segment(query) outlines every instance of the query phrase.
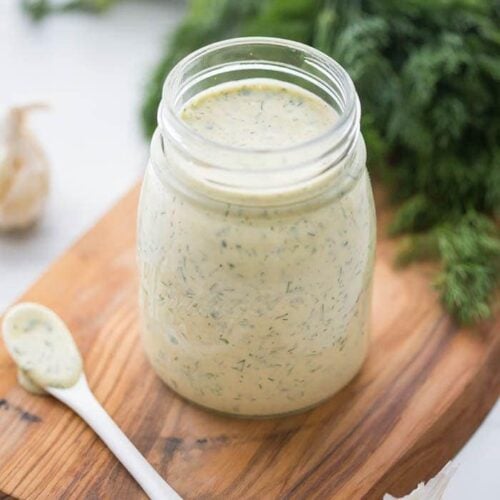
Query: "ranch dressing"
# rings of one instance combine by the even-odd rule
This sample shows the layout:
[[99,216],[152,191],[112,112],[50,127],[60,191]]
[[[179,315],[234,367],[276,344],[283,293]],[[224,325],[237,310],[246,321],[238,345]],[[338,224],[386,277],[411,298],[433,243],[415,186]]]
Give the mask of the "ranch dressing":
[[[247,200],[228,187],[225,192],[225,203],[193,200],[180,191],[166,185],[153,168],[149,168],[144,181],[139,214],[139,261],[141,276],[141,301],[146,352],[156,371],[167,384],[184,397],[203,406],[227,413],[248,416],[267,416],[287,413],[313,406],[339,390],[357,373],[367,353],[369,304],[374,250],[374,211],[370,185],[365,168],[356,168],[346,189],[335,195],[320,195],[300,203],[300,186],[288,193],[279,193],[281,206],[267,206],[269,198],[256,199],[255,206],[248,206]],[[308,141],[327,132],[339,118],[337,112],[319,97],[297,86],[270,79],[257,79],[223,84],[202,92],[186,103],[178,115],[191,129],[211,141],[249,150],[264,149],[275,151]],[[357,161],[364,162],[364,146],[360,140]]]
[[11,308],[4,317],[2,328],[4,340],[8,351],[18,366],[18,381],[28,391],[39,394],[43,392],[43,387],[49,387],[64,388],[73,386],[78,380],[82,372],[82,360],[77,347],[68,329],[62,320],[50,309],[41,305],[32,303],[21,303]]
[[247,149],[271,149],[284,148],[313,139],[322,134],[332,127],[339,117],[334,109],[318,97],[294,85],[269,79],[251,79],[246,82],[223,84],[197,95],[184,106],[180,114],[182,120],[194,130],[206,138],[219,143]]
[[30,393],[38,395],[42,395],[46,394],[46,391],[32,380],[29,375],[25,370],[18,368],[17,373],[17,379],[20,386]]

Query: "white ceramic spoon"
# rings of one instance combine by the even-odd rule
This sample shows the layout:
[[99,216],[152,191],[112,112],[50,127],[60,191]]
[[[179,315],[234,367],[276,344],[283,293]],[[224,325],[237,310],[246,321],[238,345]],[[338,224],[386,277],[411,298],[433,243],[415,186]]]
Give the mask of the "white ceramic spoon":
[[44,306],[34,303],[22,303],[13,307],[6,313],[2,325],[3,336],[8,350],[20,369],[20,382],[28,390],[43,389],[75,411],[85,421],[89,424],[124,466],[152,500],[177,500],[182,498],[158,474],[128,439],[102,407],[89,389],[83,370],[83,365],[80,354],[68,328],[55,312]]
[[45,387],[46,391],[69,407],[79,415],[97,434],[129,472],[149,497],[153,500],[172,499],[181,499],[174,489],[167,484],[130,441],[99,403],[90,390],[87,383],[85,375],[82,373],[76,384],[68,388],[61,388]]

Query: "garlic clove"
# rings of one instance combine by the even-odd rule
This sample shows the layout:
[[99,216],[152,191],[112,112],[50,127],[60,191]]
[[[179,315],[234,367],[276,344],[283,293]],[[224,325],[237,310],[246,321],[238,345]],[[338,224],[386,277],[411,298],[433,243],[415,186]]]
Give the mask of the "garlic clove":
[[6,230],[21,229],[31,225],[38,219],[44,207],[49,190],[49,165],[43,150],[33,135],[26,127],[26,117],[29,112],[35,109],[39,109],[41,105],[33,105],[11,109],[4,121],[0,138],[0,230]]

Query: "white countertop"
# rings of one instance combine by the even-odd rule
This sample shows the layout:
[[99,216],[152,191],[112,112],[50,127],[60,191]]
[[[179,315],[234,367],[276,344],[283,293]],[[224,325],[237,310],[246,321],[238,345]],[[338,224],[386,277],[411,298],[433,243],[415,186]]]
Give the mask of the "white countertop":
[[[139,110],[146,76],[160,56],[163,39],[183,15],[183,3],[174,1],[128,1],[120,3],[102,16],[74,13],[53,16],[38,24],[33,23],[19,8],[20,1],[2,0],[0,6],[0,114],[10,106],[39,101],[49,103],[50,111],[33,114],[31,122],[33,130],[46,150],[50,160],[52,173],[52,190],[46,212],[40,224],[33,230],[21,235],[0,235],[0,311],[17,298],[44,269],[103,214],[121,194],[125,192],[141,174],[148,157],[148,144],[143,138],[139,120]],[[500,498],[500,403],[487,420],[454,461],[458,468],[444,496],[444,500],[496,500]]]
[[163,41],[182,16],[184,4],[173,1],[122,1],[102,16],[80,13],[69,13],[51,16],[40,23],[33,23],[20,8],[20,0],[0,0],[0,115],[10,106],[39,101],[46,102],[50,107],[49,112],[33,112],[30,123],[50,159],[52,175],[51,193],[47,209],[41,222],[34,230],[21,235],[0,235],[0,311],[25,290],[32,281],[85,230],[91,226],[119,196],[125,192],[141,174],[147,160],[148,146],[140,127],[139,113],[145,80],[161,55]]

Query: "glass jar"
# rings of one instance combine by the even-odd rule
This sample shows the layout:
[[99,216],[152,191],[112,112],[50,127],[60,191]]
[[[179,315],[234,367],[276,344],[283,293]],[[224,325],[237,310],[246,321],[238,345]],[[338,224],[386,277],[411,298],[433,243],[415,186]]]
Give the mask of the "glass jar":
[[[177,64],[166,79],[158,115],[158,127],[152,140],[151,157],[144,179],[139,210],[138,237],[141,309],[145,350],[154,369],[169,387],[191,402],[219,412],[248,417],[283,415],[313,407],[344,387],[358,372],[367,353],[371,288],[375,243],[375,216],[371,187],[365,164],[366,151],[359,127],[360,107],[353,83],[341,66],[326,55],[310,47],[290,41],[270,38],[241,38],[220,42],[196,51]],[[216,85],[248,78],[271,78],[297,85],[319,96],[338,112],[338,121],[322,135],[287,148],[245,149],[217,143],[201,136],[180,120],[179,111],[190,98]]]

